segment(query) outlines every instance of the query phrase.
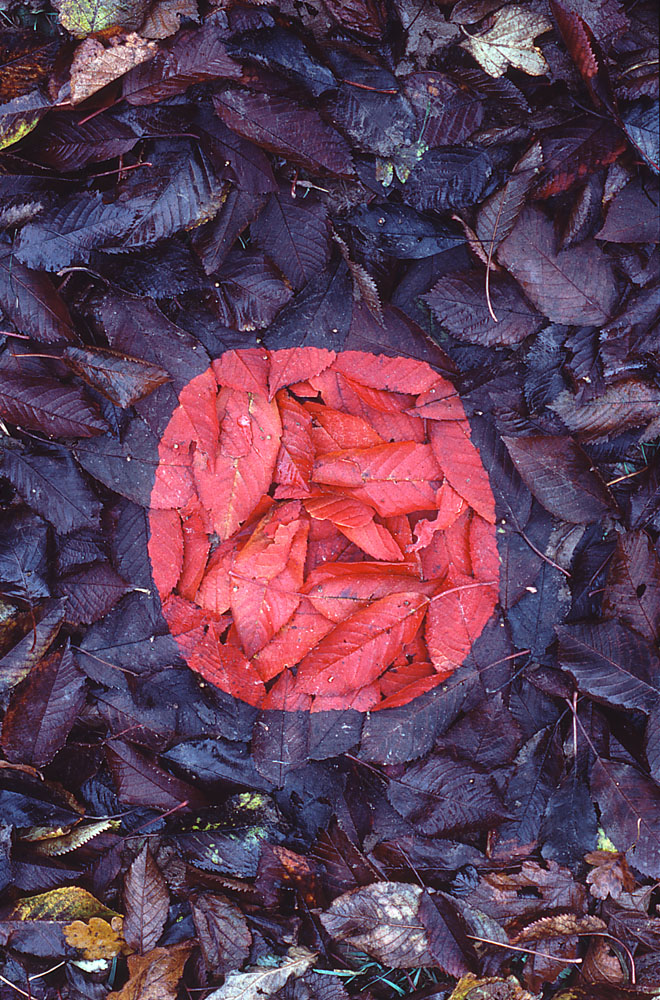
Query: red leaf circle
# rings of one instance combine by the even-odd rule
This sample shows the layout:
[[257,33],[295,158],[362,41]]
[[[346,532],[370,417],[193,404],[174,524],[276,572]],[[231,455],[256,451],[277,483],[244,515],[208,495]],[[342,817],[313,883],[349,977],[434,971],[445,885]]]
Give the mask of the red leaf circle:
[[493,494],[455,388],[425,363],[358,352],[339,353],[309,347],[290,351],[231,350],[185,387],[159,445],[159,461],[151,500],[149,554],[166,621],[189,666],[225,692],[260,708],[317,711],[350,707],[373,711],[405,704],[439,684],[461,664],[490,617],[497,601],[499,574]]

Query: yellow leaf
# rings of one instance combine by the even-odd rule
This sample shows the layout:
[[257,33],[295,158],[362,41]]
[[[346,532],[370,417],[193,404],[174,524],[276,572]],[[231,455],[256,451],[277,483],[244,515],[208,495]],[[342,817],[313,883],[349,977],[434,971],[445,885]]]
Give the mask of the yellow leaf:
[[63,935],[67,943],[78,950],[83,960],[94,962],[101,960],[109,960],[128,951],[122,932],[123,921],[121,917],[114,917],[110,922],[98,917],[92,917],[89,921],[75,920],[63,927]]
[[9,916],[13,920],[55,920],[59,921],[70,920],[88,920],[95,916],[109,920],[120,915],[117,912],[107,907],[84,889],[76,886],[55,888],[51,891],[22,899],[16,902]]

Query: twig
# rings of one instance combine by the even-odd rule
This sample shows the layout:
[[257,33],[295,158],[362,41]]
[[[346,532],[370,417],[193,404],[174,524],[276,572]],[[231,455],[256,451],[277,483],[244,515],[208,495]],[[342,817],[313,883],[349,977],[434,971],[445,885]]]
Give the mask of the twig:
[[507,944],[486,938],[467,934],[467,937],[478,942],[490,944],[502,948],[539,956],[561,964],[571,964],[578,965],[584,961],[580,958],[574,959],[551,955],[551,954],[528,948],[524,948],[507,943]]

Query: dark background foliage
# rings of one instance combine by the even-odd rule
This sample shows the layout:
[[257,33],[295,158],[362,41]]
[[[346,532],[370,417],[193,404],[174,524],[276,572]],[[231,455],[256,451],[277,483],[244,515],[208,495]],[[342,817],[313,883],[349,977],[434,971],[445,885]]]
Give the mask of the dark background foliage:
[[[49,5],[3,2],[0,35],[0,502],[0,750],[0,997],[70,998],[281,997],[449,997],[459,978],[473,973],[485,996],[645,997],[660,985],[660,658],[660,487],[657,11],[651,0],[526,0],[515,6],[496,0],[286,0],[278,4],[65,0]],[[201,683],[181,660],[161,614],[146,553],[146,517],[160,438],[181,388],[226,349],[259,345],[274,349],[308,344],[426,360],[455,381],[496,497],[501,568],[500,608],[463,666],[445,684],[407,706],[364,717],[359,712],[261,713]]]

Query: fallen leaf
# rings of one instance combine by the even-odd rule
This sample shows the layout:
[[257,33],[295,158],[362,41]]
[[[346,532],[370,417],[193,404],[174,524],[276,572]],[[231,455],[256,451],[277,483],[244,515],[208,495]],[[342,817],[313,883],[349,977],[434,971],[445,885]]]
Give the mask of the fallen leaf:
[[86,38],[75,51],[71,65],[71,103],[78,104],[137,65],[154,57],[159,49],[154,42],[146,41],[135,33],[124,36],[115,36],[110,39],[107,48],[94,39]]
[[533,43],[536,36],[551,30],[552,24],[544,15],[519,6],[513,5],[497,11],[491,24],[478,34],[470,35],[461,42],[461,46],[471,53],[489,75],[493,77],[501,77],[511,66],[533,76],[540,76],[548,71],[548,65],[541,51]]

